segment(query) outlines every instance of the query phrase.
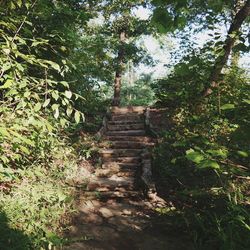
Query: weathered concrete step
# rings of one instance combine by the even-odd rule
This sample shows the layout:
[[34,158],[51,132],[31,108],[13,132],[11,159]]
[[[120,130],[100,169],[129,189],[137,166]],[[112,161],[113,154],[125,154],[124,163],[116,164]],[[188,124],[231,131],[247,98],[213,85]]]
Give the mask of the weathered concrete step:
[[109,157],[105,159],[103,159],[106,164],[119,164],[117,165],[126,164],[139,164],[141,160],[141,157],[137,156],[135,157]]
[[144,136],[131,136],[127,137],[129,136],[117,135],[114,135],[110,136],[106,136],[105,135],[104,140],[111,141],[111,142],[114,141],[129,141],[133,142],[131,141],[138,142],[149,143],[153,142],[152,138],[151,138]]
[[120,177],[123,176],[135,176],[136,173],[140,167],[140,164],[136,163],[119,163],[111,162],[109,163],[104,163],[101,168],[96,169],[95,174],[98,177],[110,177],[114,175],[116,175]]
[[[131,169],[135,169],[140,167],[141,166],[140,159],[133,159],[137,157],[135,157],[119,157],[111,159],[115,161],[105,162],[102,164],[102,168],[105,169],[117,169],[117,171],[125,171],[126,169],[130,170]],[[135,162],[116,162],[115,160],[119,158],[120,161],[125,160],[123,159],[126,158],[125,161],[131,161],[133,160]]]
[[136,171],[133,171],[129,170],[131,171],[126,171],[122,172],[122,171],[118,173],[117,174],[118,177],[136,177]]
[[95,180],[92,180],[89,184],[88,182],[87,189],[89,191],[98,191],[102,192],[109,191],[123,191],[130,190],[130,191],[134,189],[134,183],[135,179],[132,177],[123,177],[113,176],[109,178],[99,178]]
[[122,120],[108,121],[108,125],[126,125],[139,124],[143,124],[144,126],[144,121],[143,119],[141,120],[135,120],[137,121],[129,120]]
[[144,130],[145,128],[145,126],[142,122],[141,124],[137,124],[121,125],[108,125],[107,127],[109,131],[121,131],[136,130]]
[[111,121],[116,122],[116,121],[123,122],[121,121],[132,122],[140,122],[144,121],[144,117],[145,116],[136,114],[118,115],[114,115],[114,113],[111,117]]
[[126,169],[121,167],[122,168],[118,168],[119,170],[120,171],[115,171],[111,169],[111,170],[107,168],[99,169],[96,171],[95,175],[99,178],[107,178],[113,176],[114,174],[118,176],[119,177],[134,177],[136,176],[137,168],[128,168],[126,165]]
[[142,151],[141,149],[104,149],[106,150],[101,150],[100,153],[103,156],[101,157],[108,159],[106,158],[120,157],[124,156],[125,157],[135,157],[140,155]]
[[103,164],[102,163],[102,167],[99,171],[99,173],[104,174],[109,174],[109,176],[113,176],[111,175],[115,174],[119,176],[135,176],[135,175],[141,168],[141,164],[137,163],[120,163],[116,164],[107,162]]
[[112,107],[110,111],[115,114],[120,114],[135,113],[140,113],[138,114],[142,113],[140,114],[144,113],[145,109],[145,107],[141,106],[133,106],[129,107]]
[[149,144],[149,143],[140,142],[132,141],[114,141],[110,142],[110,144],[111,149],[112,148],[121,149],[125,148],[136,149],[142,149],[150,145]]
[[109,136],[144,136],[146,134],[145,130],[131,130],[127,131],[110,131],[106,132],[106,135]]

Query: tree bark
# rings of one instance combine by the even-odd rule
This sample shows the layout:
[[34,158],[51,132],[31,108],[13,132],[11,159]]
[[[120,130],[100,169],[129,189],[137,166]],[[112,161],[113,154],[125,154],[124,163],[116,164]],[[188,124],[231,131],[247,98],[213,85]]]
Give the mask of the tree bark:
[[235,43],[237,35],[240,29],[242,24],[246,18],[250,15],[250,0],[247,0],[243,7],[241,8],[235,16],[231,25],[229,29],[228,33],[223,49],[224,52],[223,55],[219,56],[216,61],[214,67],[210,76],[209,81],[210,85],[203,91],[202,96],[205,97],[209,96],[213,91],[214,88],[218,87],[218,82],[221,72],[223,68],[226,64],[228,60],[230,54]]
[[114,89],[114,96],[112,106],[120,106],[120,97],[122,81],[123,66],[124,56],[125,56],[124,45],[126,39],[126,35],[125,31],[121,31],[119,35],[120,37],[120,48],[118,54],[117,66],[115,74]]

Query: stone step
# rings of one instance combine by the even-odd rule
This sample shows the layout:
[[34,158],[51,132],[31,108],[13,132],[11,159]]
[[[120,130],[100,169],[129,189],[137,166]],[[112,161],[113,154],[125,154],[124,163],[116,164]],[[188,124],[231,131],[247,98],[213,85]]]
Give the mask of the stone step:
[[136,130],[143,130],[145,129],[145,125],[142,123],[140,124],[133,124],[125,125],[127,124],[123,125],[108,125],[107,127],[109,131],[121,131]]
[[138,171],[133,170],[135,171],[130,171],[132,170],[128,171],[121,172],[123,171],[121,171],[118,173],[117,174],[118,177],[136,177],[136,172]]
[[151,138],[144,136],[131,136],[127,137],[129,136],[115,135],[111,135],[113,136],[104,136],[104,140],[112,142],[113,141],[127,141],[136,142],[147,143],[151,143],[153,142],[152,138]]
[[132,113],[143,114],[145,110],[145,107],[141,106],[132,106],[130,107],[113,107],[110,109],[111,113],[116,114],[123,114]]
[[129,120],[116,120],[114,121],[108,121],[108,125],[124,125],[139,124],[143,124],[144,126],[144,120],[137,120],[135,121],[131,120],[133,121]]
[[132,122],[140,122],[144,121],[144,116],[142,115],[135,114],[119,115],[114,115],[114,113],[111,117],[111,121],[114,122],[118,122],[116,121],[123,122],[121,121]]
[[107,131],[106,134],[108,136],[144,136],[146,134],[145,130],[132,130],[126,131],[126,130],[124,131]]
[[117,165],[126,164],[139,164],[141,160],[141,157],[137,156],[135,157],[109,157],[105,159],[103,159],[106,164],[119,164]]
[[140,142],[132,141],[114,141],[110,142],[110,148],[121,149],[127,148],[134,149],[142,149],[150,145],[149,144],[149,143]]
[[104,162],[102,165],[102,169],[106,169],[113,170],[114,173],[116,173],[120,171],[124,172],[127,171],[135,171],[140,168],[141,164],[138,162],[132,163],[116,162]]
[[127,149],[105,149],[100,151],[100,154],[103,156],[101,157],[108,159],[106,158],[121,157],[132,157],[141,156],[139,155],[143,152],[142,151],[141,149],[131,149],[125,148]]
[[140,164],[136,163],[123,163],[117,164],[119,163],[110,162],[112,163],[104,163],[101,168],[96,169],[95,174],[98,177],[110,177],[114,175],[114,174],[118,176],[135,176],[136,173],[140,167]]
[[125,169],[133,169],[140,166],[141,165],[141,161],[140,157],[118,157],[116,158],[109,158],[113,161],[109,161],[103,162],[102,167],[103,168],[118,168],[118,170]]
[[133,169],[127,167],[127,169],[122,168],[118,168],[119,170],[117,171],[111,170],[107,168],[97,169],[99,170],[95,172],[95,175],[99,178],[106,178],[110,177],[115,174],[116,175],[119,177],[135,177],[138,169],[137,168],[133,168]]
[[134,188],[134,183],[135,179],[132,177],[119,177],[115,175],[109,178],[99,178],[95,180],[90,181],[87,186],[87,190],[90,191],[97,191],[101,192],[112,191],[124,191],[128,190],[132,191]]

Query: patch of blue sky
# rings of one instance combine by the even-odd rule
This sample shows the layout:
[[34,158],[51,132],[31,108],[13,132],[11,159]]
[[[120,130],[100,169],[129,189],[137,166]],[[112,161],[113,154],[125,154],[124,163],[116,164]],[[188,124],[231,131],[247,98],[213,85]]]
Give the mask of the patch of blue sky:
[[[165,76],[172,70],[165,65],[169,65],[172,61],[171,60],[171,52],[178,51],[180,48],[180,41],[176,38],[171,37],[168,35],[162,35],[160,39],[156,38],[151,35],[147,36],[143,36],[140,41],[141,47],[142,45],[152,57],[156,61],[155,66],[149,66],[141,64],[136,71],[139,74],[151,74],[155,78],[160,78]],[[212,36],[211,31],[205,30],[206,31],[191,34],[190,39],[193,43],[194,48],[202,48],[207,41],[211,40]],[[150,16],[152,14],[151,10],[143,8],[144,7],[139,7],[133,11],[135,15],[139,18],[143,20],[147,20]],[[244,53],[240,58],[239,64],[244,68],[250,73],[250,53]],[[217,33],[221,34],[222,42],[225,38],[227,33],[227,27],[223,25],[215,27]]]

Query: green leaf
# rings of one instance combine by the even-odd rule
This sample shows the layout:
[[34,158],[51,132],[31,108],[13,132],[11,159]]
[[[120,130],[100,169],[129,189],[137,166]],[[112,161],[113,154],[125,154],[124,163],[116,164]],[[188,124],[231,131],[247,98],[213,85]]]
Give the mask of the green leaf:
[[16,3],[18,6],[19,7],[23,6],[22,5],[22,0],[17,0]]
[[26,154],[30,154],[30,150],[27,148],[21,145],[19,147],[22,152]]
[[57,119],[59,116],[59,109],[57,109],[59,108],[55,109],[54,113],[54,117]]
[[60,67],[57,63],[50,61],[45,61],[49,64],[50,64],[51,67],[59,72],[60,72]]
[[177,158],[173,158],[171,161],[172,164],[176,164],[176,162]]
[[1,161],[6,164],[7,162],[8,164],[9,160],[5,155],[1,155],[0,158]]
[[52,99],[48,99],[44,102],[43,107],[47,107],[49,104],[51,100]]
[[57,104],[53,104],[52,106],[52,110],[55,110],[59,108],[59,105]]
[[45,125],[49,132],[52,132],[55,128],[48,122],[49,121],[45,119],[44,121]]
[[68,82],[64,81],[62,81],[59,83],[65,87],[69,88],[69,86]]
[[35,47],[41,44],[44,44],[44,42],[40,41],[34,41],[31,46],[31,47]]
[[242,157],[246,158],[250,155],[245,151],[237,151],[237,154]]
[[0,86],[0,89],[5,89],[10,88],[13,84],[13,80],[9,79],[3,84],[5,85]]
[[24,93],[24,97],[26,98],[30,96],[31,94],[31,92],[27,91]]
[[71,99],[72,95],[72,92],[70,91],[65,91],[65,96],[69,99]]
[[34,108],[34,111],[37,112],[42,109],[40,108],[42,107],[41,103],[37,103]]
[[191,161],[195,163],[200,163],[204,158],[204,156],[200,153],[196,151],[195,151],[192,149],[188,150],[186,152],[186,158]]
[[76,111],[74,116],[76,123],[79,123],[80,121],[80,112],[78,111]]
[[23,80],[25,81],[22,81],[19,85],[20,90],[21,88],[25,88],[27,85],[27,81]]
[[8,55],[10,54],[11,50],[7,48],[3,48],[5,49],[2,49],[5,54]]
[[68,107],[66,111],[67,116],[70,116],[72,114],[73,110],[71,107]]
[[213,160],[207,159],[205,160],[200,163],[199,163],[198,167],[202,169],[203,168],[207,168],[220,169],[220,165],[215,161]]
[[12,10],[16,9],[16,5],[12,2],[10,2],[10,9]]
[[69,104],[69,99],[65,98],[62,99],[62,103],[65,107],[66,106]]
[[34,141],[31,140],[24,136],[19,133],[16,132],[12,130],[9,132],[25,143],[31,146],[35,146],[35,145]]
[[60,99],[59,98],[59,94],[58,91],[53,91],[52,93],[52,97],[56,100]]
[[154,10],[153,15],[151,20],[152,22],[156,27],[160,33],[165,33],[169,31],[173,28],[174,23],[173,16],[166,9],[162,7],[159,7]]
[[234,109],[235,107],[235,105],[233,104],[225,104],[221,106],[221,110],[225,110]]
[[61,126],[64,127],[65,127],[65,126],[67,122],[67,120],[63,118],[61,118],[60,121]]
[[84,123],[86,119],[85,120],[85,116],[82,112],[81,114],[82,120]]
[[212,156],[221,156],[222,158],[226,158],[228,154],[229,153],[225,150],[219,149],[215,150],[207,150],[206,152],[210,153]]
[[68,197],[66,195],[62,193],[58,193],[59,202],[65,201],[64,200]]
[[10,138],[11,136],[7,130],[6,128],[2,127],[0,127],[0,134],[2,134],[2,135]]
[[250,100],[248,99],[243,99],[243,103],[244,102],[250,105]]

